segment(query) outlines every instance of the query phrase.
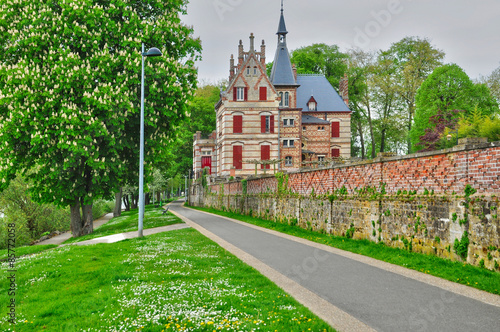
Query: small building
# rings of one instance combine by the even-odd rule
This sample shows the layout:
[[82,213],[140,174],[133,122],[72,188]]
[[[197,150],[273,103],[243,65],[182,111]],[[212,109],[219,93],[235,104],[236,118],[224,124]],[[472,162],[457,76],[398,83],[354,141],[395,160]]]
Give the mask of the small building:
[[194,170],[197,178],[204,168],[208,168],[210,174],[221,177],[234,176],[246,177],[256,173],[260,174],[273,166],[258,163],[269,159],[277,162],[276,168],[282,171],[297,171],[309,162],[318,162],[337,157],[350,158],[351,130],[350,124],[351,112],[348,106],[348,80],[346,75],[341,80],[338,94],[324,75],[298,75],[296,69],[291,63],[286,40],[288,34],[282,7],[278,30],[278,42],[270,77],[266,71],[266,46],[263,40],[260,46],[260,51],[255,51],[255,37],[251,33],[249,50],[245,53],[243,43],[239,42],[237,60],[232,54],[230,59],[229,82],[227,90],[221,93],[221,100],[215,105],[216,119],[216,129],[212,136],[204,139],[197,133],[194,140]]

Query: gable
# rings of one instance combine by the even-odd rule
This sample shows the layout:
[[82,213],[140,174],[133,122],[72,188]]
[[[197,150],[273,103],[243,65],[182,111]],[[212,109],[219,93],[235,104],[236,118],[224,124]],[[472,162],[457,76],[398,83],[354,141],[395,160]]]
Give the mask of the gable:
[[234,88],[243,87],[248,88],[249,95],[248,100],[252,100],[255,101],[260,100],[261,91],[260,87],[266,87],[267,91],[267,100],[271,100],[274,101],[277,96],[277,91],[271,83],[267,75],[266,69],[257,58],[255,52],[250,52],[240,67],[238,67],[234,78],[230,83],[226,92],[229,99],[233,100],[232,96]]

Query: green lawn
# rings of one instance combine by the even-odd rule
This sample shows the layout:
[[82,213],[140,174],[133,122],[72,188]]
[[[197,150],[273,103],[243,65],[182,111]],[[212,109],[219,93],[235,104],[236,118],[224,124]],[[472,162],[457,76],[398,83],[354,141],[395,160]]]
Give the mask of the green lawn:
[[[329,326],[259,273],[193,229],[183,229],[115,243],[86,246],[65,246],[21,258],[17,261],[17,320],[15,331],[211,331],[333,331]],[[4,310],[0,316],[0,331],[14,331],[13,327],[9,324]],[[8,280],[3,275],[0,280],[0,290],[8,289]],[[6,304],[10,299],[5,290],[0,295],[0,303]],[[2,262],[2,271],[6,270],[7,264]]]
[[277,223],[235,213],[203,208],[191,207],[191,208],[224,216],[259,226],[302,238],[351,252],[374,258],[383,261],[415,270],[451,281],[466,285],[495,294],[500,294],[500,273],[482,268],[459,262],[455,262],[434,256],[411,252],[402,249],[394,248],[372,242],[368,240],[356,240],[309,231],[296,226],[292,226],[285,224]]
[[[57,245],[39,245],[35,246],[25,246],[17,248],[15,248],[15,256],[18,257],[26,255],[28,255],[40,252],[49,249],[57,247]],[[6,249],[2,249],[4,250],[0,250],[0,260],[4,260],[7,259],[8,255],[8,250]]]
[[[138,221],[137,216],[138,210],[135,209],[130,211],[124,211],[120,217],[116,217],[100,227],[94,230],[94,232],[88,235],[77,238],[71,238],[63,243],[71,243],[83,241],[105,236],[126,232],[137,231],[138,229]],[[169,212],[163,216],[163,208],[156,208],[152,205],[145,206],[145,212],[143,224],[143,228],[146,229],[153,228],[181,223],[184,222]]]

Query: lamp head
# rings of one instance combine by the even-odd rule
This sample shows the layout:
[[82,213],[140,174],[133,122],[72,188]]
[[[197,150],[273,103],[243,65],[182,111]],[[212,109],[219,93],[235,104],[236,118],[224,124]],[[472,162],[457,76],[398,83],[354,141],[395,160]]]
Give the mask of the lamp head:
[[147,57],[153,57],[162,56],[162,52],[157,48],[156,47],[151,47],[146,53],[142,54]]

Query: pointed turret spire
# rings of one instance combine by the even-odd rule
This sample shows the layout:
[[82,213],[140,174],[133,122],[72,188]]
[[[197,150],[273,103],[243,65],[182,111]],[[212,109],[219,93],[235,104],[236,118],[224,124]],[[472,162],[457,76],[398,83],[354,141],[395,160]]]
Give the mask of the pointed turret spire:
[[286,40],[286,36],[287,32],[284,18],[283,9],[283,0],[282,0],[281,7],[281,12],[280,21],[277,34],[278,36],[278,42],[277,49],[270,77],[271,82],[276,86],[295,86],[297,85],[295,77],[293,72],[289,53],[287,47]]
[[280,35],[285,35],[288,33],[286,27],[284,17],[283,11],[284,13],[283,4],[283,0],[281,2],[281,13],[279,25],[277,34]]

